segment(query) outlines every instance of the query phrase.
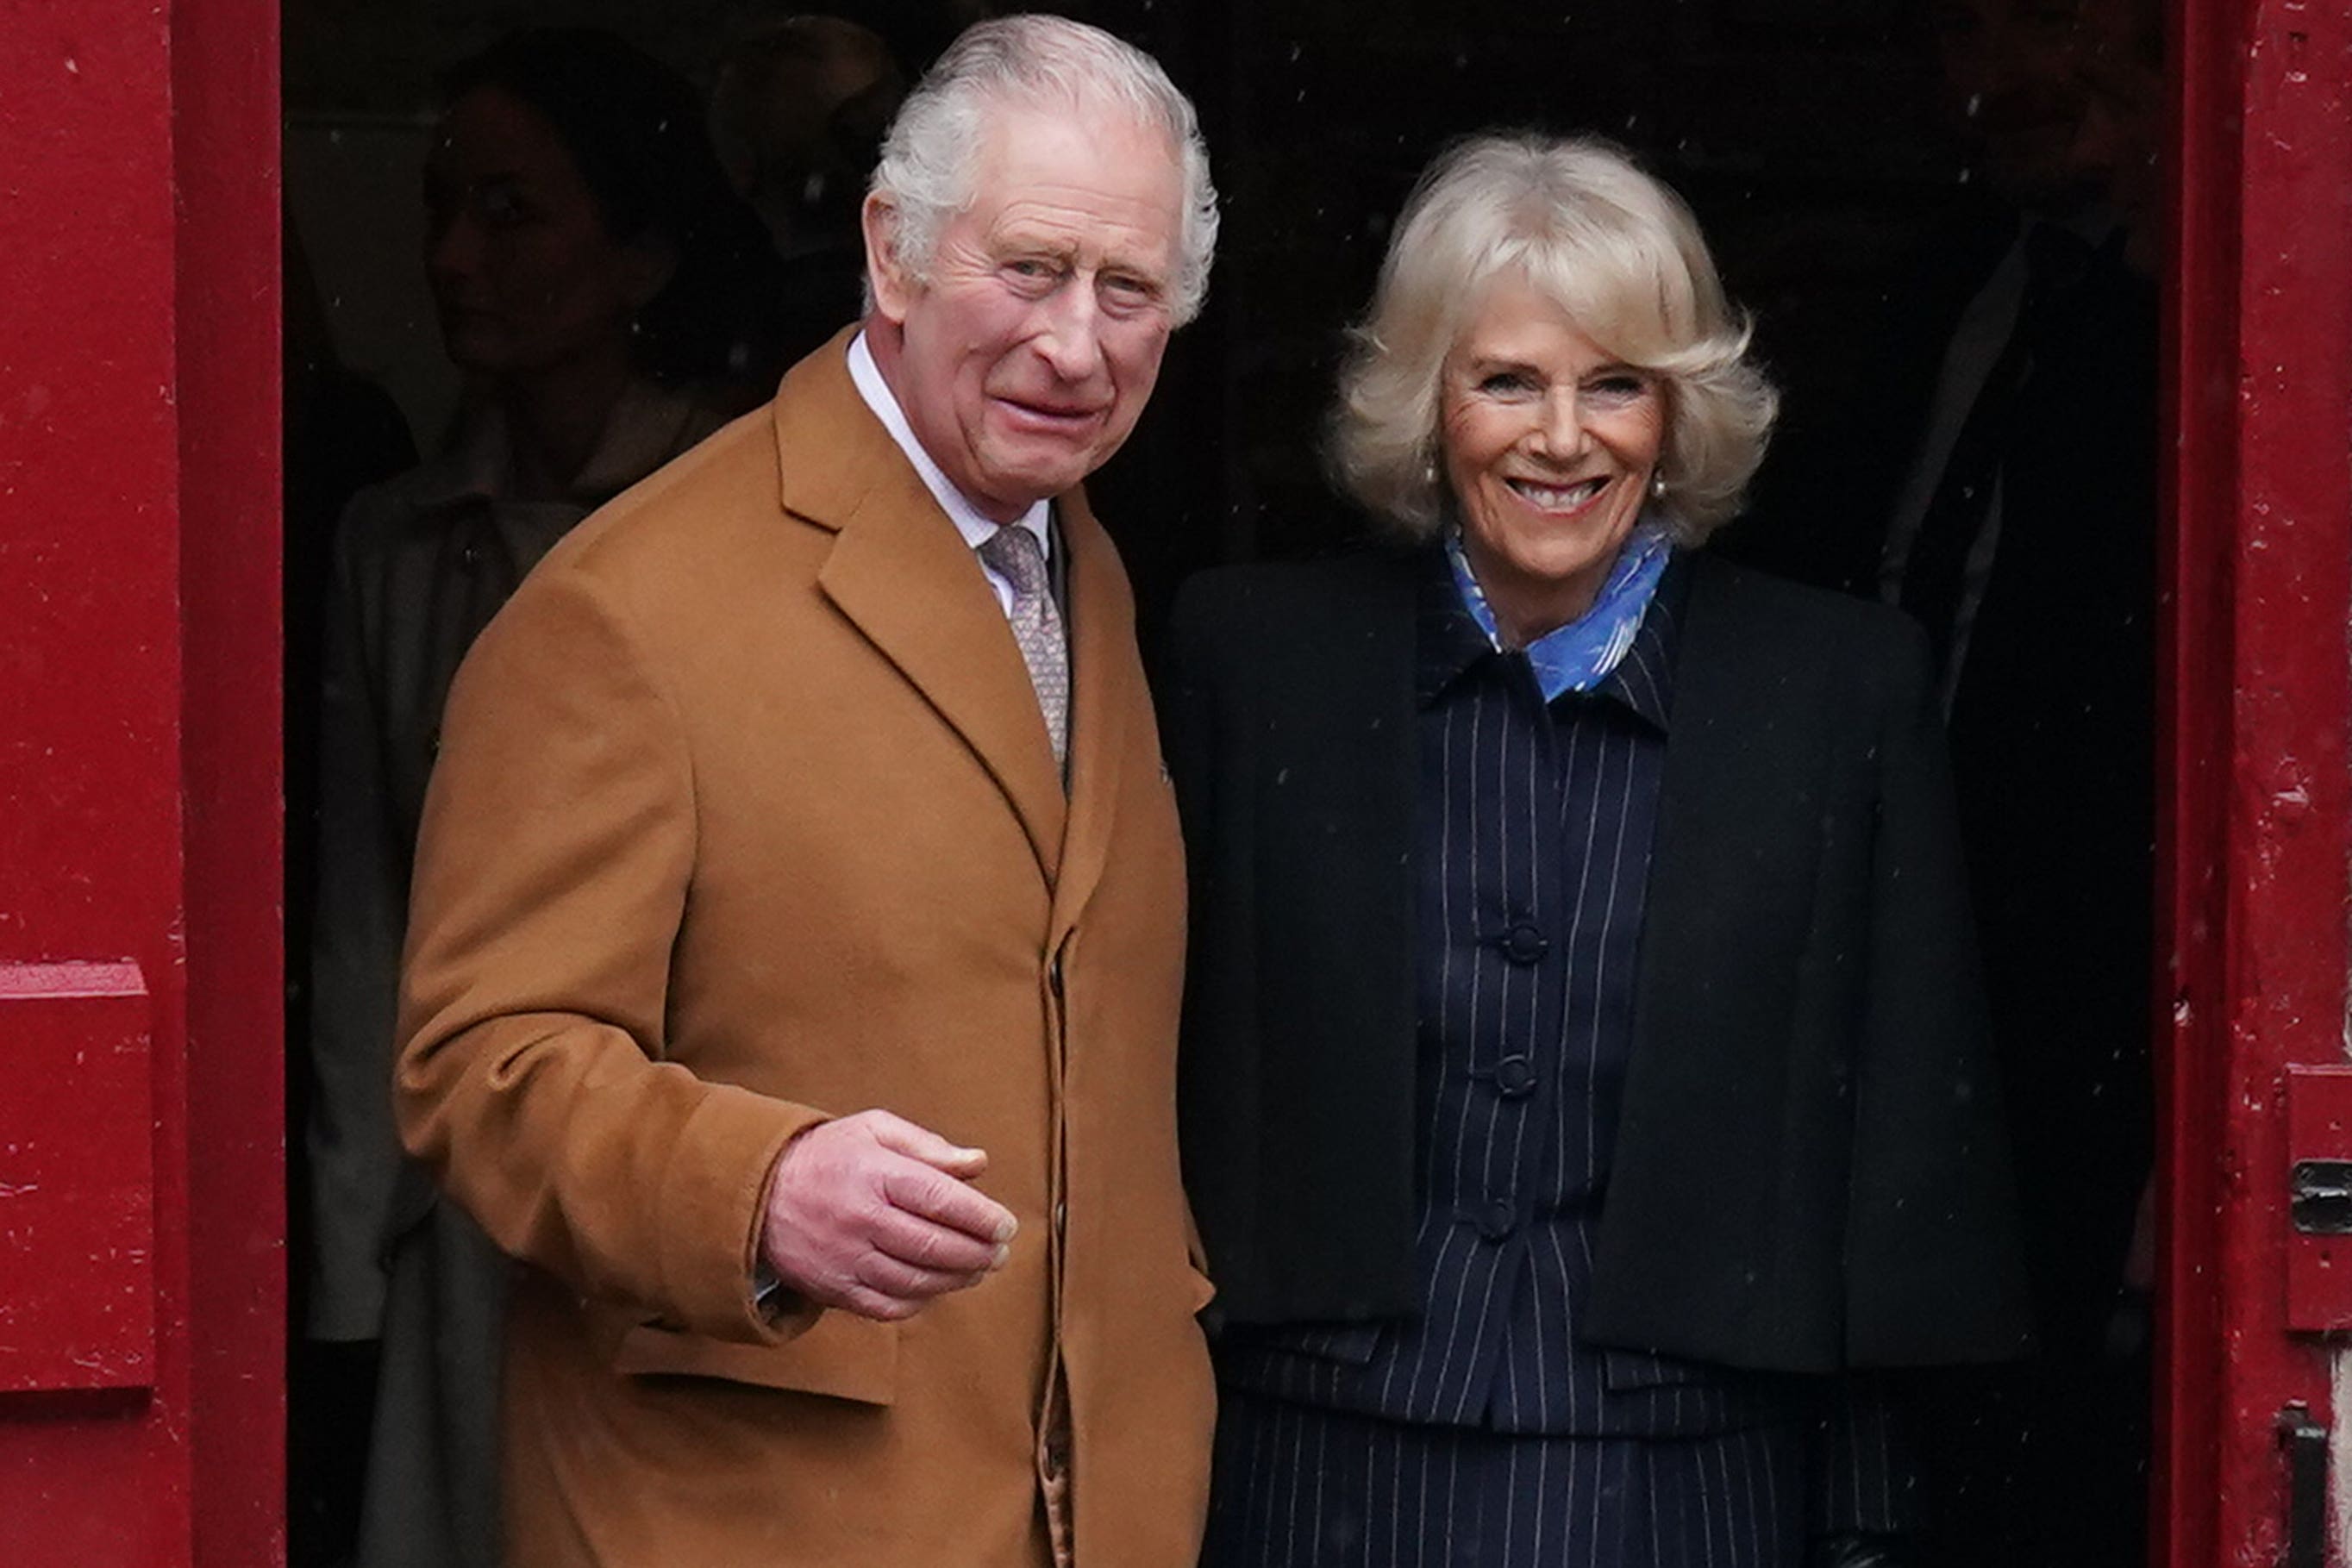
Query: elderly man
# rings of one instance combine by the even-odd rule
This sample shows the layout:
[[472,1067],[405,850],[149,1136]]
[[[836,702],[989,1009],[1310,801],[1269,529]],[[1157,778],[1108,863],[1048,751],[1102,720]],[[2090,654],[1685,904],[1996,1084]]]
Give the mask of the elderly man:
[[517,1564],[907,1568],[1189,1567],[1197,1545],[1213,1404],[1172,1128],[1182,904],[1180,846],[1118,561],[1076,487],[1124,441],[1152,389],[1168,333],[1198,309],[1214,237],[1214,200],[1192,109],[1148,57],[1080,24],[1017,16],[969,31],[917,89],[892,129],[864,216],[873,306],[864,324],[793,369],[774,401],[590,518],[535,571],[475,648],[454,691],[419,851],[397,1094],[404,1138],[503,1247],[526,1262],[509,1318],[503,1422],[509,1558]]

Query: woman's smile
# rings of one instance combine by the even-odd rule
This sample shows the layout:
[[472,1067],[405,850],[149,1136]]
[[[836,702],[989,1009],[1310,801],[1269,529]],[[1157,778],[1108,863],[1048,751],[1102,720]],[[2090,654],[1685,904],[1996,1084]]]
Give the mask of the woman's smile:
[[1664,396],[1652,375],[1623,363],[1594,342],[1554,300],[1515,275],[1496,280],[1458,337],[1442,374],[1441,432],[1444,465],[1466,556],[1507,638],[1521,644],[1579,617],[1593,600],[1638,519],[1664,445]]

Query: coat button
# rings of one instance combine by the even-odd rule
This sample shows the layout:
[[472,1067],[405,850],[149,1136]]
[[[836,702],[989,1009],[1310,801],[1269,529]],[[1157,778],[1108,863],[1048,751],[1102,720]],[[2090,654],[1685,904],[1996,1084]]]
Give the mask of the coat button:
[[1498,1091],[1505,1097],[1514,1099],[1522,1098],[1533,1092],[1537,1085],[1537,1075],[1533,1063],[1527,1055],[1514,1054],[1504,1058],[1496,1063],[1493,1076]]
[[1488,1202],[1477,1211],[1476,1223],[1480,1235],[1488,1241],[1499,1242],[1510,1237],[1517,1228],[1515,1205],[1508,1199],[1497,1198]]
[[1549,941],[1540,929],[1531,923],[1522,922],[1514,925],[1503,935],[1502,946],[1506,956],[1513,965],[1530,966],[1541,960],[1549,951]]

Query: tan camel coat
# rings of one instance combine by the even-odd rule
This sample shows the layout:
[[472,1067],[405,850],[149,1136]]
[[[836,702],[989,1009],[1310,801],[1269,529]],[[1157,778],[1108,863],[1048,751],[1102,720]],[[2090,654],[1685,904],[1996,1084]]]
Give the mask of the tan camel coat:
[[[1033,1568],[1045,1562],[1036,1418],[1057,1354],[1071,1393],[1075,1542],[1081,1568],[1192,1568],[1200,1530],[1213,1401],[1175,1149],[1172,1079],[1184,901],[1178,833],[1114,549],[1076,496],[1063,497],[1074,686],[1067,797],[1014,641],[974,556],[854,390],[839,339],[791,372],[772,406],[742,419],[583,523],[527,580],[459,673],[427,806],[412,912],[396,1096],[404,1136],[501,1245],[528,1262],[509,1322],[504,1461],[509,1560],[520,1568]],[[981,1187],[1019,1217],[1012,1260],[998,1275],[897,1325],[805,1310],[767,1322],[751,1283],[765,1179],[782,1144],[814,1120],[879,1105],[990,1154]]]

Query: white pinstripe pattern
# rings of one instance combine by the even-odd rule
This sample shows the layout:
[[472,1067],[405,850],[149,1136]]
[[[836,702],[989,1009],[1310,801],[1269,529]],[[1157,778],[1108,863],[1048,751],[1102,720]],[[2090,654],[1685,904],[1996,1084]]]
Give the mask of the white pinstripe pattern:
[[[1581,1343],[1576,1337],[1632,1027],[1633,986],[1670,692],[1672,612],[1654,608],[1618,671],[1596,692],[1544,704],[1525,664],[1481,647],[1424,686],[1421,838],[1421,1215],[1415,1240],[1424,1309],[1414,1322],[1259,1331],[1229,1338],[1219,1357],[1228,1393],[1208,1564],[1230,1565],[1464,1563],[1525,1568],[1748,1568],[1787,1562],[1806,1520],[1865,1515],[1873,1477],[1887,1497],[1884,1424],[1844,1400],[1823,1429],[1873,1446],[1813,1472],[1824,1484],[1802,1486],[1808,1405],[1784,1385]],[[1517,1055],[1534,1065],[1532,1091],[1504,1093],[1496,1064]],[[1503,946],[1519,925],[1547,938],[1538,956]],[[1510,1204],[1508,1233],[1497,1235],[1488,1205]]]
[[[1779,1508],[1802,1465],[1802,1435],[1790,1425],[1665,1440],[1507,1437],[1461,1427],[1412,1426],[1244,1394],[1228,1398],[1219,1425],[1219,1470],[1230,1482],[1214,1496],[1202,1568],[1798,1568],[1803,1547],[1801,1521]],[[1318,1484],[1299,1484],[1310,1470]]]
[[[1420,1323],[1379,1338],[1318,1329],[1276,1338],[1284,1349],[1308,1353],[1229,1370],[1251,1387],[1392,1416],[1542,1433],[1696,1429],[1731,1418],[1724,1393],[1685,1385],[1698,1371],[1649,1366],[1636,1392],[1611,1388],[1601,1359],[1571,1337],[1590,1271],[1590,1228],[1605,1172],[1619,1076],[1631,1032],[1632,976],[1661,756],[1669,615],[1656,614],[1620,665],[1627,680],[1546,706],[1522,659],[1494,656],[1471,632],[1472,658],[1425,712],[1422,838],[1436,853],[1422,858],[1422,1095],[1426,1113],[1416,1251],[1425,1283]],[[1531,1067],[1533,1092],[1501,1092],[1496,1064],[1511,1057]],[[1539,934],[1538,953],[1514,956],[1498,944],[1519,925]],[[1618,1354],[1619,1375],[1642,1362]]]

